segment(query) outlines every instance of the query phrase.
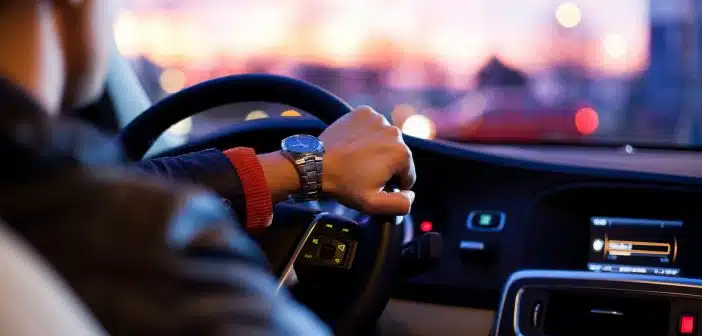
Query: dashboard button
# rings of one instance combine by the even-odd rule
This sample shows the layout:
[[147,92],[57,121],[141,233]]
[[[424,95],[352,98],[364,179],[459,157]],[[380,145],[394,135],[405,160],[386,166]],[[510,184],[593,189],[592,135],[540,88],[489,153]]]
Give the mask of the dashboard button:
[[464,240],[459,242],[460,258],[465,262],[474,262],[487,263],[492,262],[495,256],[491,248],[485,243],[481,241],[470,241]]
[[467,221],[467,228],[471,230],[478,231],[500,231],[503,229],[506,217],[505,213],[500,211],[491,211],[477,210],[469,213]]
[[462,251],[484,251],[485,249],[485,243],[478,241],[464,241],[466,240],[459,242],[459,249]]
[[678,328],[678,333],[681,335],[691,335],[695,333],[696,321],[696,316],[693,314],[682,314],[679,319]]

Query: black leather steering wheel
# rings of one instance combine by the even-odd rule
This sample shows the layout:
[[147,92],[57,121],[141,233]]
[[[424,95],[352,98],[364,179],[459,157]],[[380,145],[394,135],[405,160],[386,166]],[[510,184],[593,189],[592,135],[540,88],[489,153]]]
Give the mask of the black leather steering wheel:
[[264,74],[244,74],[217,78],[187,88],[167,97],[148,108],[125,127],[118,135],[127,157],[132,160],[140,160],[161,134],[177,122],[203,111],[219,106],[241,102],[252,102],[256,101],[285,104],[309,112],[326,124],[332,123],[352,109],[347,103],[333,94],[315,85],[288,77]]
[[[295,270],[300,282],[293,291],[295,296],[331,326],[336,335],[366,334],[372,328],[387,304],[393,275],[398,261],[403,234],[399,217],[370,216],[366,223],[357,223],[349,219],[337,217],[304,207],[282,204],[276,206],[273,225],[258,240],[271,262],[273,270],[279,276],[287,271],[290,259],[295,262]],[[175,123],[205,110],[227,104],[256,101],[284,104],[312,113],[327,125],[350,111],[351,107],[338,97],[317,86],[298,80],[281,76],[262,74],[228,76],[204,82],[171,95],[150,107],[124,128],[118,136],[129,159],[140,160],[159,136]],[[313,245],[319,245],[310,261],[306,259]]]

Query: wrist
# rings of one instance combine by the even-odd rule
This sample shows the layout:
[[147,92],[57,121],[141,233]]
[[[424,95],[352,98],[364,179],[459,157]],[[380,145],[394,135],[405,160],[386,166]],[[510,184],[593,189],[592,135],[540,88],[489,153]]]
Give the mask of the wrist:
[[331,155],[327,152],[324,157],[324,163],[322,177],[322,193],[330,195],[337,195],[337,183],[334,182],[340,180],[333,173],[339,170],[335,168],[336,166],[333,154]]
[[280,151],[263,154],[258,156],[260,162],[263,168],[267,186],[271,193],[272,202],[276,203],[287,199],[289,195],[300,191],[300,178],[293,164],[288,159],[284,157]]

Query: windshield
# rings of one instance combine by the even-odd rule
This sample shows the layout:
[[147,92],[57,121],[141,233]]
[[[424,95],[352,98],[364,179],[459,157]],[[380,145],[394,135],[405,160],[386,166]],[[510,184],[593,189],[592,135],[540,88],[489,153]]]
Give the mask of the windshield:
[[[255,0],[128,0],[114,27],[118,50],[131,61],[148,95],[155,101],[184,87],[209,79],[230,74],[260,72],[281,74],[309,81],[328,89],[354,105],[366,104],[383,113],[407,134],[430,139],[438,138],[456,141],[477,141],[651,144],[670,146],[700,145],[698,125],[702,119],[700,81],[702,54],[698,0],[583,0],[569,2],[546,0]],[[214,114],[207,113],[181,123],[179,134],[191,136],[210,130],[212,126],[265,117],[305,116],[305,112],[272,105],[240,104]]]

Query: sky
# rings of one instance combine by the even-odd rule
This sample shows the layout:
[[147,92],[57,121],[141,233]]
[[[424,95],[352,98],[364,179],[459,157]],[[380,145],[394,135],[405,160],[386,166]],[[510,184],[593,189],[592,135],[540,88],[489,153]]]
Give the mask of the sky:
[[560,27],[555,12],[566,1],[548,0],[193,0],[124,0],[124,6],[115,28],[118,45],[127,56],[143,54],[164,66],[212,62],[217,57],[250,57],[262,55],[305,61],[319,61],[336,65],[355,65],[380,59],[399,59],[433,58],[460,72],[473,72],[492,55],[498,55],[508,63],[526,70],[539,70],[564,57],[575,59],[598,71],[621,73],[641,71],[647,61],[649,8],[649,0],[570,0],[570,4],[576,6],[580,19],[576,27],[568,28]]

